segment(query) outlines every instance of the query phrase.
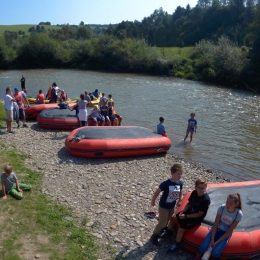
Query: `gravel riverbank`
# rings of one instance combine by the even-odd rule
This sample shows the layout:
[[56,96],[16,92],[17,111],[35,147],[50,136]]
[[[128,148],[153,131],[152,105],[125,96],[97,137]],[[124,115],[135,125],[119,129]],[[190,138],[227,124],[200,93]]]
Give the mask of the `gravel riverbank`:
[[[194,163],[190,163],[172,154],[141,157],[106,159],[96,159],[76,158],[69,155],[64,146],[64,142],[69,132],[63,131],[46,130],[39,128],[36,122],[28,122],[28,128],[15,129],[15,135],[4,133],[6,129],[2,128],[1,142],[12,149],[13,145],[22,152],[29,155],[26,165],[36,170],[44,172],[44,177],[41,192],[64,205],[72,207],[77,218],[81,219],[88,217],[89,221],[87,225],[92,231],[101,245],[110,245],[116,249],[118,257],[126,256],[130,259],[180,259],[185,260],[192,259],[193,255],[183,249],[178,250],[175,255],[166,256],[166,249],[173,241],[168,240],[162,241],[162,247],[153,247],[149,241],[150,236],[157,220],[148,220],[143,216],[144,212],[150,210],[150,199],[160,182],[170,177],[170,167],[175,163],[181,163],[185,170],[183,178],[184,184],[184,194],[194,188],[194,181],[199,177],[205,177],[209,183],[223,182],[225,181],[221,176],[217,176],[209,169]],[[101,252],[100,259],[111,259]]]

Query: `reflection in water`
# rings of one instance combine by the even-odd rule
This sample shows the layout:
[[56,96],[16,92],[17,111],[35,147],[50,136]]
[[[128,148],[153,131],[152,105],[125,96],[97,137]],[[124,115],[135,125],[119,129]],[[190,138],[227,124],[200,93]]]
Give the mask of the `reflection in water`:
[[[0,87],[2,94],[8,85],[19,86],[21,75],[26,76],[26,85],[31,96],[35,96],[41,88],[45,93],[49,85],[55,80],[60,87],[65,89],[70,97],[77,97],[86,90],[93,91],[97,88],[107,94],[111,93],[116,103],[117,113],[123,116],[123,124],[143,126],[155,130],[160,116],[165,118],[166,130],[173,143],[171,151],[190,160],[194,160],[230,174],[232,179],[245,179],[260,178],[260,120],[259,116],[260,96],[250,93],[208,85],[196,82],[164,77],[153,77],[140,75],[104,73],[73,70],[28,70],[26,71],[0,71]],[[198,123],[198,128],[192,144],[183,142],[187,126],[187,121],[191,112],[195,112]]]

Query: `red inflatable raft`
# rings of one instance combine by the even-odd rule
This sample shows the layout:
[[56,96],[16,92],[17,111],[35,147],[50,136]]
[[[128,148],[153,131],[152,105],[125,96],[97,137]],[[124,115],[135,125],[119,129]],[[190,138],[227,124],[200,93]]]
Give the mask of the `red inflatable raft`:
[[[72,130],[80,127],[80,123],[76,116],[75,115],[75,111],[70,111],[69,109],[51,108],[53,109],[48,109],[44,110],[39,114],[37,118],[37,122],[39,123],[40,127],[50,129],[68,130]],[[88,118],[88,125],[90,126],[94,126],[95,124],[92,118]]]
[[[42,104],[34,105],[29,108],[25,108],[25,111],[26,119],[36,119],[39,114],[44,110],[54,108],[59,108],[58,104],[54,103],[50,103],[52,104]],[[67,104],[71,107],[76,104],[74,103],[70,103],[72,104]]]
[[[233,233],[233,234],[227,245],[221,255],[221,259],[248,259],[260,255],[260,198],[259,196],[260,180],[255,181],[251,181],[216,184],[212,184],[208,185],[207,193],[208,193],[211,199],[211,203],[206,217],[201,225],[186,231],[183,240],[183,246],[190,251],[197,252],[198,248],[202,243],[214,222],[218,207],[226,202],[227,194],[239,192],[242,198],[243,218]],[[178,208],[178,212],[182,210],[188,201],[190,193],[187,193],[184,198],[181,207]]]
[[171,141],[168,137],[164,137],[153,132],[149,129],[135,126],[124,126],[116,127],[110,126],[112,127],[83,127],[75,130],[66,138],[65,143],[66,147],[71,155],[83,157],[113,157],[132,156],[165,153],[171,147]]

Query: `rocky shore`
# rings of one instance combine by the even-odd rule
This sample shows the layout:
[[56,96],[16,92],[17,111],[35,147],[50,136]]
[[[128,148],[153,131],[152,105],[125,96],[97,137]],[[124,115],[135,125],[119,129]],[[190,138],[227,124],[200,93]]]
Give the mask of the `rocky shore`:
[[[152,210],[157,212],[157,208],[151,208],[150,203],[151,196],[161,182],[170,177],[170,167],[175,163],[181,163],[185,171],[183,178],[184,184],[184,194],[194,188],[194,181],[199,177],[205,177],[209,183],[224,182],[224,178],[216,175],[209,169],[200,164],[190,163],[172,154],[129,158],[97,159],[76,158],[69,155],[64,146],[64,142],[69,133],[68,131],[45,130],[38,127],[37,123],[29,121],[28,128],[15,129],[15,134],[7,134],[2,127],[1,142],[11,149],[17,149],[21,152],[29,155],[25,165],[39,171],[45,172],[41,192],[62,204],[73,208],[76,217],[80,220],[86,217],[90,220],[86,224],[90,229],[102,248],[114,248],[119,259],[127,256],[127,259],[177,259],[184,260],[193,259],[193,255],[184,249],[180,249],[176,254],[169,256],[165,254],[167,248],[175,239],[162,241],[160,247],[154,247],[149,241],[152,232],[157,220],[149,220],[144,217],[144,212]],[[111,259],[101,248],[99,259]]]

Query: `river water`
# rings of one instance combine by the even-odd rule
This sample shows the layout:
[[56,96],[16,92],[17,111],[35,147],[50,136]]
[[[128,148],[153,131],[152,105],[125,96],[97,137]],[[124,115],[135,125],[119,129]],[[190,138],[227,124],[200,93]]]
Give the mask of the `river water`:
[[[255,94],[192,81],[165,77],[155,77],[143,75],[127,74],[114,74],[88,71],[47,69],[47,70],[0,71],[0,89],[3,95],[7,86],[20,86],[20,79],[23,74],[26,79],[26,87],[29,91],[28,96],[35,96],[41,88],[45,93],[50,84],[55,81],[59,87],[63,88],[71,98],[78,96],[86,90],[93,91],[97,89],[113,96],[117,113],[123,116],[123,125],[132,125],[143,126],[155,130],[160,116],[164,116],[166,130],[172,141],[171,151],[185,159],[203,163],[214,169],[222,171],[234,180],[260,179],[260,96]],[[187,126],[187,121],[191,112],[195,112],[198,123],[198,130],[191,145],[188,141],[182,142]]]

